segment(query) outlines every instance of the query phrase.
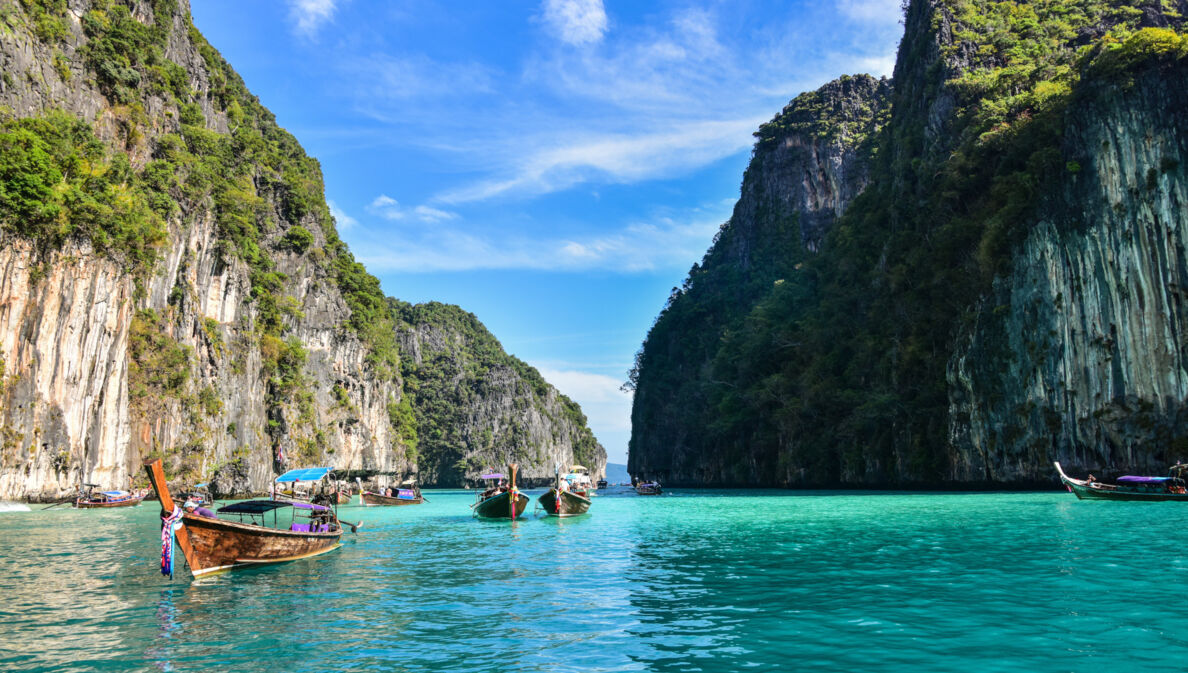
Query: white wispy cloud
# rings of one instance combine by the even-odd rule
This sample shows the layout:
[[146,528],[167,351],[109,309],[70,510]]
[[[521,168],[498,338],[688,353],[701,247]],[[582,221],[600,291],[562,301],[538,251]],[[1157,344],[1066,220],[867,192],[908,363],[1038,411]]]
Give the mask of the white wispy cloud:
[[[498,228],[471,231],[462,226],[464,219],[456,226],[384,227],[354,226],[349,231],[350,244],[358,259],[377,272],[392,271],[409,273],[487,269],[526,269],[560,271],[600,270],[618,272],[637,272],[661,268],[684,268],[701,257],[714,233],[729,215],[730,203],[723,202],[678,213],[659,214],[650,219],[628,223],[601,233],[582,236],[552,237],[507,234]],[[395,200],[382,196],[366,208],[368,214],[385,219],[410,218],[409,211],[400,211]],[[404,213],[399,217],[389,217],[394,213]]]
[[520,153],[511,155],[520,163],[508,166],[501,176],[448,190],[434,197],[441,203],[456,204],[479,201],[506,194],[532,196],[554,192],[589,181],[615,183],[633,182],[677,174],[734,154],[751,146],[753,129],[768,119],[768,114],[743,119],[678,122],[661,129],[628,133],[592,134],[585,138],[562,143],[548,137],[520,139]]
[[632,401],[631,393],[620,390],[623,382],[620,378],[576,370],[553,369],[546,366],[534,365],[544,378],[558,390],[578,403],[587,417],[590,426],[598,436],[600,430],[609,431],[629,431],[631,427],[630,417]]
[[902,16],[901,0],[837,0],[838,10],[844,15],[852,19],[860,21],[881,22],[898,21]]
[[397,200],[382,194],[366,207],[367,212],[387,220],[396,221],[402,220],[429,223],[434,223],[458,219],[458,214],[431,207],[423,204],[410,208],[401,205]]
[[331,20],[336,9],[337,0],[288,0],[290,11],[290,17],[294,24],[295,31],[306,36],[313,36],[321,25]]
[[335,219],[337,228],[341,230],[347,230],[353,228],[358,225],[358,221],[339,208],[333,200],[326,200],[331,214]]
[[350,90],[353,95],[360,97],[362,110],[380,118],[390,116],[390,108],[405,112],[404,106],[413,101],[419,103],[444,99],[468,99],[472,96],[493,93],[498,72],[487,65],[470,61],[445,62],[432,59],[422,54],[400,55],[373,54],[348,61],[344,66],[350,77]]
[[600,42],[608,28],[608,19],[602,0],[544,0],[542,12],[545,23],[558,39],[571,45],[580,46]]

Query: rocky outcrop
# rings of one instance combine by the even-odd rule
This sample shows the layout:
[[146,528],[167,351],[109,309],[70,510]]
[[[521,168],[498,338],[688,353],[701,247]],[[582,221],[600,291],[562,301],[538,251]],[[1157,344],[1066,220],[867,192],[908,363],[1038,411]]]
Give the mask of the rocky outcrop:
[[[631,384],[635,387],[628,471],[634,476],[661,477],[675,483],[734,482],[722,477],[740,468],[722,455],[698,425],[716,416],[710,389],[721,384],[713,375],[713,363],[725,332],[734,328],[771,289],[816,250],[837,217],[866,186],[870,168],[870,142],[886,120],[891,90],[889,82],[865,75],[845,76],[791,101],[781,113],[754,133],[758,139],[744,178],[738,203],[701,263],[693,267],[683,286],[674,290],[636,358]],[[738,483],[757,483],[752,477],[740,477]],[[754,466],[740,470],[751,475]]]
[[[0,108],[3,118],[37,118],[59,110],[86,123],[109,150],[126,155],[135,173],[153,162],[170,167],[164,234],[146,271],[126,259],[117,246],[97,247],[83,234],[59,243],[27,234],[3,212],[0,257],[0,499],[60,499],[84,481],[116,489],[142,484],[140,463],[149,456],[162,456],[171,479],[184,483],[210,480],[223,495],[264,492],[278,469],[323,463],[384,482],[418,472],[417,459],[435,461],[432,447],[416,452],[416,430],[401,413],[416,382],[401,378],[396,315],[389,316],[375,279],[356,264],[336,234],[323,200],[320,172],[191,25],[188,3],[121,1],[96,14],[88,1],[72,0],[64,13],[37,3],[0,7]],[[537,418],[527,439],[517,445],[530,470],[540,471],[554,459],[573,462],[573,437],[590,431],[563,418]],[[201,164],[228,156],[217,143],[242,143],[265,158],[236,175]],[[106,61],[93,43],[105,36],[122,30],[123,44],[141,42],[145,53],[116,53]],[[483,415],[487,397],[478,395],[468,438],[508,417]],[[513,382],[499,392],[498,407],[524,405]],[[542,381],[542,399],[558,393]],[[366,309],[377,317],[369,322],[356,319]]]
[[605,475],[606,450],[595,440],[579,407],[544,381],[535,370],[505,351],[474,316],[454,306],[431,303],[415,306],[403,305],[401,312],[405,322],[401,330],[401,346],[405,354],[404,371],[416,415],[420,449],[425,457],[418,463],[422,481],[444,486],[467,487],[480,483],[479,475],[492,471],[506,472],[508,463],[518,463],[521,485],[540,486],[552,483],[557,466],[564,472],[577,463],[589,469],[593,480]]
[[[1100,474],[1155,471],[1188,456],[1183,319],[1185,104],[1188,41],[1183,32],[1186,3],[1104,3],[1088,0],[1053,5],[916,0],[908,3],[890,102],[877,118],[886,120],[870,142],[864,187],[837,201],[821,226],[809,226],[813,194],[831,194],[823,180],[793,182],[789,175],[805,175],[803,158],[783,155],[759,162],[771,129],[763,128],[739,203],[754,202],[747,185],[764,185],[767,221],[781,223],[747,238],[745,246],[730,240],[739,211],[683,286],[675,290],[637,358],[630,463],[632,474],[686,485],[865,486],[926,488],[955,485],[1030,486],[1056,483],[1051,461]],[[812,256],[788,245],[792,224]],[[724,249],[737,251],[707,272]],[[750,253],[775,249],[763,261]]]
[[1075,470],[1162,472],[1168,461],[1188,458],[1188,319],[1185,314],[1188,284],[1184,200],[1188,192],[1188,139],[1182,130],[1188,127],[1188,70],[1182,67],[1150,67],[1124,81],[1089,82],[1069,122],[1064,145],[1080,169],[1063,180],[1013,260],[1010,272],[998,281],[978,312],[978,321],[961,336],[949,366],[951,435],[955,453],[952,478],[963,481],[1039,481],[1049,477],[1051,461],[1058,460]]

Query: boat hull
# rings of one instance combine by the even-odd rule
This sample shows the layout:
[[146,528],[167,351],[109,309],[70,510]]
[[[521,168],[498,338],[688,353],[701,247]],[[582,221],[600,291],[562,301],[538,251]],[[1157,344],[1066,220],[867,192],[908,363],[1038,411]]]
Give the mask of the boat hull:
[[557,488],[552,488],[538,499],[542,508],[548,516],[567,517],[576,516],[587,513],[591,504],[591,500],[569,491],[561,491],[559,500]]
[[83,509],[98,508],[132,507],[138,506],[146,496],[140,496],[112,502],[106,501],[96,501],[76,500],[74,504],[75,508]]
[[513,502],[512,492],[506,491],[481,501],[474,506],[474,512],[476,516],[484,518],[518,518],[524,513],[530,501],[529,497],[517,491]]
[[1079,499],[1085,500],[1146,501],[1150,502],[1165,501],[1183,501],[1188,502],[1188,493],[1172,493],[1167,491],[1092,482],[1072,478],[1065,474],[1059,464],[1055,463],[1062,483]]
[[415,505],[422,504],[423,499],[419,493],[415,499],[403,499],[392,497],[370,492],[363,492],[361,495],[361,501],[368,506],[392,506]]
[[662,491],[661,487],[657,486],[637,486],[635,489],[638,495],[661,495]]
[[218,519],[212,519],[185,513],[182,521],[189,534],[194,557],[188,558],[193,576],[198,577],[246,566],[286,562],[314,556],[334,550],[340,545],[342,531],[318,533],[287,531]]

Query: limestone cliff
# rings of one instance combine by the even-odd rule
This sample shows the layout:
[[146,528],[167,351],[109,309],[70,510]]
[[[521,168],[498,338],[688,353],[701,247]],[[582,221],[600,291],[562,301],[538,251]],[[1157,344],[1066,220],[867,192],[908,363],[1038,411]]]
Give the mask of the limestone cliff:
[[475,317],[454,306],[430,303],[400,307],[403,325],[401,337],[405,378],[415,411],[423,458],[419,464],[423,480],[441,485],[470,486],[479,483],[478,475],[492,470],[503,472],[509,463],[519,463],[521,485],[551,485],[558,464],[564,472],[576,463],[588,467],[593,480],[605,475],[606,452],[586,426],[586,420],[578,405],[547,384],[535,369],[507,353]]
[[[1156,471],[1187,454],[1183,301],[1184,87],[1188,63],[1184,2],[1074,0],[1062,3],[914,0],[905,6],[905,26],[884,121],[866,146],[867,177],[815,236],[792,230],[762,232],[749,247],[775,248],[775,256],[758,263],[737,256],[711,276],[696,267],[662,313],[637,359],[631,472],[679,484],[854,485],[925,487],[947,484],[1032,485],[1055,482],[1051,461],[1097,472]],[[739,205],[762,169],[782,198],[773,199],[772,219],[800,217],[810,183],[785,178],[801,171],[795,158],[749,167]],[[674,343],[699,344],[699,356],[683,360],[669,357]],[[715,296],[739,301],[744,310],[723,313]],[[706,259],[729,247],[725,228]],[[693,414],[665,401],[674,391]]]
[[700,264],[694,266],[683,286],[674,290],[636,358],[631,383],[635,390],[628,471],[637,476],[657,476],[689,483],[731,481],[726,475],[752,469],[734,463],[731,456],[716,450],[701,424],[720,414],[713,401],[713,388],[723,385],[712,370],[722,339],[784,276],[794,273],[806,256],[817,250],[833,222],[868,182],[872,139],[886,121],[890,92],[890,82],[860,75],[840,79],[792,100],[781,113],[760,128],[752,158],[744,176],[740,199]]
[[[320,168],[244,87],[242,81],[192,25],[185,1],[71,2],[3,4],[0,13],[0,251],[0,499],[63,497],[84,480],[114,489],[140,482],[140,461],[160,454],[172,479],[191,482],[210,479],[222,494],[264,491],[277,469],[316,463],[387,478],[418,472],[417,459],[434,461],[432,448],[417,449],[417,430],[402,368],[400,317],[339,239],[323,197]],[[579,431],[567,424],[562,431],[546,423],[540,442]],[[572,461],[564,443],[549,449]]]

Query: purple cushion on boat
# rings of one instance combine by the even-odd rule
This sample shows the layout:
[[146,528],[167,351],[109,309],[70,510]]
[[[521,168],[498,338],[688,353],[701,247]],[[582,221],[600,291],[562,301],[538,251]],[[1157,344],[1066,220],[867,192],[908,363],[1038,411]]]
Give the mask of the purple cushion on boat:
[[1158,477],[1138,476],[1126,475],[1118,478],[1117,483],[1135,483],[1156,484],[1168,481],[1169,477]]
[[291,525],[291,530],[295,532],[310,532],[310,524],[305,524],[295,523]]

